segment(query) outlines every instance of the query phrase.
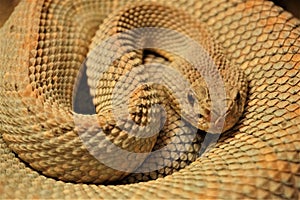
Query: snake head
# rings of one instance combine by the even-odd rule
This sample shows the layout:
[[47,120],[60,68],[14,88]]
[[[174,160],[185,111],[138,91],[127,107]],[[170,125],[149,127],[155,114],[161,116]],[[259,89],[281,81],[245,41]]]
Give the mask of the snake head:
[[212,133],[221,133],[227,131],[235,125],[242,114],[244,109],[246,98],[246,90],[242,84],[238,87],[225,83],[225,87],[221,88],[208,87],[202,82],[195,82],[192,86],[192,90],[188,90],[186,98],[188,103],[192,108],[191,112],[193,116],[189,115],[189,116],[189,121],[196,127],[201,130],[206,131]]

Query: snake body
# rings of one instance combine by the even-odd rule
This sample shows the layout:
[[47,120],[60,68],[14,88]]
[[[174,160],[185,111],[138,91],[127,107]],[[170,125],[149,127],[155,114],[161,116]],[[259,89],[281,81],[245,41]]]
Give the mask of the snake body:
[[[299,62],[299,21],[267,1],[202,1],[198,2],[188,1],[146,3],[144,10],[139,6],[129,7],[130,1],[91,1],[21,1],[10,18],[1,30],[1,42],[0,89],[1,96],[0,113],[2,142],[1,149],[0,189],[4,198],[15,197],[40,198],[137,197],[157,198],[162,197],[193,197],[222,198],[225,194],[235,198],[244,197],[277,198],[299,198],[299,121]],[[97,114],[86,118],[71,111],[74,84],[82,63],[87,55],[89,46],[91,50],[106,39],[103,33],[115,30],[114,17],[107,17],[112,11],[121,9],[117,14],[117,23],[121,24],[118,31],[128,30],[128,25],[138,26],[125,14],[152,11],[149,15],[156,27],[163,21],[159,13],[174,12],[172,26],[178,21],[177,15],[190,16],[183,18],[194,25],[194,18],[206,24],[215,37],[203,40],[204,31],[199,43],[212,55],[214,61],[222,66],[230,66],[220,73],[225,80],[232,80],[233,87],[225,87],[226,94],[232,94],[225,102],[225,107],[230,107],[232,99],[236,99],[237,91],[241,92],[241,99],[245,98],[246,86],[242,74],[235,66],[243,70],[249,83],[249,90],[245,111],[236,126],[224,133],[214,147],[198,158],[195,157],[201,147],[197,144],[203,139],[187,140],[184,136],[179,143],[179,149],[171,149],[170,154],[181,151],[180,145],[185,146],[185,142],[192,145],[192,151],[184,154],[177,160],[168,166],[153,173],[134,175],[128,178],[128,182],[152,179],[165,175],[184,167],[180,171],[156,180],[137,184],[110,186],[65,183],[58,180],[88,183],[105,183],[118,180],[129,174],[100,163],[82,144],[82,140],[98,145],[95,154],[111,149],[110,143],[100,142],[108,139],[113,144],[135,153],[148,152],[157,142],[161,143],[165,137],[171,138],[173,127],[178,127],[180,133],[188,133],[193,128],[203,128],[189,116],[190,112],[179,113],[175,98],[159,85],[151,84],[130,91],[131,97],[131,117],[118,123],[111,119],[113,107],[107,100],[111,98],[111,85],[101,91],[104,86],[112,82],[111,74],[124,75],[130,66],[152,63],[169,64],[178,69],[176,63],[192,71],[186,61],[164,51],[151,50],[144,52],[140,50],[125,51],[125,55],[112,64],[102,77],[94,77],[102,60],[90,53],[86,65]],[[134,123],[147,126],[152,123],[157,123],[154,116],[160,116],[160,108],[149,109],[153,103],[165,105],[167,114],[172,120],[167,120],[160,136],[156,139],[130,137],[118,127],[128,127],[135,131]],[[225,118],[225,130],[229,129],[239,119],[235,109],[228,116],[231,120]],[[185,77],[190,80],[193,90],[203,83],[192,85],[201,75],[192,76],[184,70]],[[197,40],[197,35],[194,31],[188,32],[189,23],[185,23],[180,31]],[[144,165],[133,163],[129,166],[120,160],[119,167],[137,170]],[[108,55],[123,49],[106,45]],[[110,154],[104,156],[108,163],[117,155]],[[135,43],[140,41],[131,39],[129,34],[124,41]],[[105,134],[99,137],[94,133],[99,133],[98,124]],[[95,40],[91,41],[98,27],[106,19],[96,34]],[[46,178],[33,170],[58,179]],[[149,104],[139,103],[140,99],[147,99]],[[236,101],[241,108],[237,109],[240,114],[243,102]],[[111,72],[118,66],[124,70]],[[76,118],[87,123],[77,124]],[[20,158],[31,165],[26,167]],[[123,105],[125,101],[119,101],[116,105]],[[150,77],[142,76],[144,82]],[[217,55],[227,55],[225,59]],[[15,157],[11,150],[15,152],[19,158]],[[172,123],[173,119],[181,124]],[[144,128],[143,133],[147,132],[148,128]],[[157,124],[149,130],[156,129]],[[145,73],[138,71],[136,75]],[[122,12],[124,16],[118,18]]]

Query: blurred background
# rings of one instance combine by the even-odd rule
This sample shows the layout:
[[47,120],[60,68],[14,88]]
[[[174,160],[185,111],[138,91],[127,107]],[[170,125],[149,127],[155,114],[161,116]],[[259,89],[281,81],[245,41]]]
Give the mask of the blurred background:
[[285,10],[289,11],[290,12],[299,19],[300,19],[300,0],[272,0],[274,3],[280,6]]
[[[2,26],[5,21],[6,21],[13,9],[17,4],[20,0],[0,0],[0,26]],[[274,3],[280,6],[286,10],[290,11],[292,14],[300,19],[300,0],[272,0]]]
[[0,28],[7,19],[15,6],[20,1],[18,0],[0,0]]

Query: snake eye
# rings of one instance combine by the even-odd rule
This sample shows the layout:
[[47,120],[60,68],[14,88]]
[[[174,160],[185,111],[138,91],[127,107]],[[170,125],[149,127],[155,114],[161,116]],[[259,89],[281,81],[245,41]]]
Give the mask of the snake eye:
[[193,105],[194,107],[195,99],[195,98],[193,94],[192,93],[188,93],[187,99],[188,97],[188,101],[192,107]]
[[241,99],[241,97],[240,92],[237,92],[235,99],[235,101],[239,102]]

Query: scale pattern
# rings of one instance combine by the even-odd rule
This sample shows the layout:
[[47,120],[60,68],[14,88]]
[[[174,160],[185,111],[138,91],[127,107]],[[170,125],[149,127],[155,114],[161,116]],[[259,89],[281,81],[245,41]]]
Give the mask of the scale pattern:
[[[178,1],[159,2],[183,9],[206,23],[214,33],[229,59],[245,71],[250,89],[244,115],[232,132],[223,135],[215,147],[185,168],[169,176],[152,181],[138,184],[111,186],[66,183],[42,176],[20,161],[1,138],[0,198],[97,198],[185,198],[222,198],[226,197],[237,198],[245,197],[252,198],[281,198],[298,199],[300,186],[299,130],[300,118],[299,92],[300,72],[299,39],[300,35],[299,22],[288,13],[266,1],[195,1],[184,0]],[[33,128],[27,132],[19,130],[23,137],[33,131],[40,131],[49,126],[57,125],[57,131],[44,134],[50,138],[54,135],[58,135],[71,129],[68,117],[70,113],[62,108],[71,106],[72,77],[76,76],[76,70],[63,70],[61,66],[69,68],[75,63],[80,61],[87,52],[90,41],[70,39],[68,44],[60,40],[61,51],[69,59],[64,63],[60,63],[51,50],[52,44],[47,42],[48,36],[39,25],[47,22],[43,14],[46,8],[50,13],[61,12],[78,16],[78,25],[85,26],[86,34],[97,27],[99,21],[95,21],[91,12],[98,13],[98,19],[103,19],[113,10],[123,6],[130,1],[90,1],[83,2],[75,1],[44,1],[22,1],[0,32],[1,38],[0,95],[10,93],[11,99],[1,99],[0,107],[11,107],[8,113],[0,108],[1,130],[11,130],[9,126],[18,126],[19,121],[9,116],[28,119],[28,124],[21,125]],[[38,161],[44,154],[32,154],[26,145],[19,145],[18,157],[26,156]],[[45,23],[45,28],[68,29],[71,22],[53,19],[53,26]],[[57,145],[77,136],[72,131],[54,141],[52,145]],[[58,110],[61,114],[39,112],[42,107],[52,105],[50,110]],[[54,94],[32,101],[30,95],[39,95],[48,91]],[[57,81],[44,84],[39,82],[46,76],[54,76]],[[5,140],[18,141],[19,136],[1,133]],[[82,54],[75,57],[67,52],[74,45],[79,48],[75,49]],[[39,126],[31,127],[32,121],[45,121]],[[23,105],[37,104],[36,111]],[[29,66],[37,64],[32,62],[38,62],[40,69],[33,69]],[[74,170],[74,177],[78,175],[84,169]],[[31,56],[37,56],[41,59],[27,61]],[[36,150],[46,144],[42,143],[32,147]],[[50,163],[55,161],[55,157],[47,157]],[[80,157],[80,151],[74,151],[74,155]],[[60,172],[54,168],[48,174]],[[36,88],[36,94],[30,92],[32,87]],[[33,80],[36,85],[26,86]],[[86,19],[91,23],[79,23]],[[53,90],[53,88],[64,88],[61,90]],[[19,95],[29,98],[20,99]],[[95,12],[100,7],[102,12]],[[27,51],[37,48],[37,51]],[[33,138],[28,136],[28,142]],[[43,162],[37,164],[43,167]],[[58,97],[52,100],[51,96]],[[91,162],[86,165],[95,164]]]

